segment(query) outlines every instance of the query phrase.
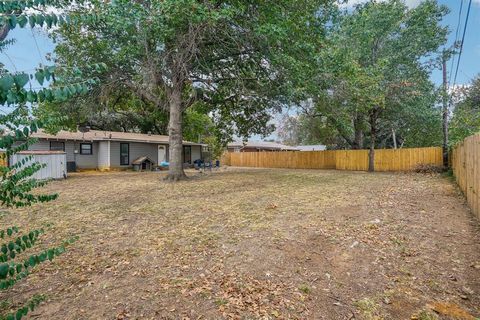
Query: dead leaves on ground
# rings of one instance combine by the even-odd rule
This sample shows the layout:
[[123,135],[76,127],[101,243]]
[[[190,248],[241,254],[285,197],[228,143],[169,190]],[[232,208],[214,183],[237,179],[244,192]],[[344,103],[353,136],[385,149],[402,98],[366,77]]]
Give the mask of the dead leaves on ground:
[[196,279],[181,278],[168,280],[164,278],[162,286],[166,291],[175,288],[185,297],[201,297],[208,300],[214,304],[223,317],[230,319],[242,319],[250,317],[257,319],[266,319],[277,318],[281,319],[288,318],[306,311],[305,302],[308,297],[308,293],[302,292],[294,285],[273,279],[259,279],[249,275],[242,275],[234,273],[224,274],[221,272],[214,273],[210,272],[207,274],[201,273]]
[[435,302],[427,306],[431,309],[437,313],[443,316],[447,316],[456,320],[474,320],[478,319],[473,316],[465,310],[456,304],[451,302]]

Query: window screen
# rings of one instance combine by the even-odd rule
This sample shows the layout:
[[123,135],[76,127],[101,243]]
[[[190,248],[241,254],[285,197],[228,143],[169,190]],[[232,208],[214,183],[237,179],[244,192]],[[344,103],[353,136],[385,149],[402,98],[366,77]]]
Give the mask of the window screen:
[[50,150],[53,151],[65,151],[65,144],[64,142],[54,141],[50,141]]
[[90,143],[81,143],[80,146],[80,154],[85,155],[91,155],[93,153],[92,150],[92,144]]

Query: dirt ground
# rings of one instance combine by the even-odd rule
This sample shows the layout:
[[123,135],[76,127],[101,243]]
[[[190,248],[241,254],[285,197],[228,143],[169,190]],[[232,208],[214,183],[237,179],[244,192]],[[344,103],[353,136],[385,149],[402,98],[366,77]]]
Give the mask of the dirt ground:
[[46,229],[37,249],[57,244],[75,234],[80,238],[63,255],[37,269],[13,288],[0,295],[3,310],[38,293],[46,294],[47,300],[31,314],[30,319],[278,319],[449,319],[472,320],[480,316],[480,224],[473,217],[454,184],[449,178],[439,175],[368,173],[319,170],[246,169],[230,168],[202,176],[192,172],[190,181],[172,184],[161,181],[162,173],[88,173],[73,175],[66,180],[53,182],[45,188],[59,193],[59,200],[1,215],[1,228],[14,225],[24,230],[41,227]]

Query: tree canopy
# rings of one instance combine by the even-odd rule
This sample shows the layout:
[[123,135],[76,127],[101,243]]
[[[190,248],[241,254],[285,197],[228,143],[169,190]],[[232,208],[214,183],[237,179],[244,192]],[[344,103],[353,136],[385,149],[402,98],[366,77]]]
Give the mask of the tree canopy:
[[451,120],[449,133],[450,137],[449,140],[451,145],[454,145],[469,136],[480,132],[480,76],[478,76],[468,85],[458,90],[459,97],[453,97],[457,99],[454,105],[453,116]]
[[291,78],[310,61],[308,57],[319,50],[326,23],[334,7],[333,1],[321,0],[284,1],[201,1],[187,0],[147,1],[137,2],[117,0],[113,1],[96,1],[75,8],[75,13],[94,12],[97,19],[80,27],[67,25],[61,28],[58,33],[59,44],[57,54],[61,63],[74,67],[82,68],[84,64],[99,58],[106,63],[110,71],[101,82],[97,97],[110,88],[117,92],[134,94],[135,98],[166,112],[169,117],[168,131],[170,139],[170,178],[175,180],[183,177],[181,158],[183,113],[198,103],[203,103],[203,109],[214,121],[220,138],[230,137],[234,134],[241,136],[268,132],[272,128],[266,124],[270,119],[272,110],[277,110],[290,101],[292,86],[296,80]]
[[432,138],[435,142],[441,133],[441,124],[435,108],[436,98],[435,87],[429,79],[432,68],[438,65],[440,46],[446,42],[447,28],[440,25],[440,21],[447,12],[447,8],[432,0],[425,1],[415,8],[410,9],[401,0],[391,0],[383,2],[369,1],[339,15],[327,36],[327,44],[318,56],[318,67],[310,71],[310,85],[304,89],[307,103],[300,105],[304,116],[299,119],[312,125],[305,125],[315,131],[322,127],[324,137],[341,147],[347,146],[355,149],[364,148],[367,140],[372,151],[371,160],[373,166],[373,149],[377,144],[383,145],[396,134],[395,143],[407,143],[414,144],[415,137],[420,135],[425,122],[420,119],[428,118],[429,127],[424,129],[434,133]]

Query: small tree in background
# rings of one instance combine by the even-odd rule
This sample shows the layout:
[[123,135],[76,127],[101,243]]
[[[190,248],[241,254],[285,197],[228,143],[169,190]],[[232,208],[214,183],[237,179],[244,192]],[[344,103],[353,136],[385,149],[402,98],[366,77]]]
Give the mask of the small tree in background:
[[450,123],[449,138],[450,145],[454,145],[469,136],[480,132],[480,74],[474,79],[473,79],[470,85],[456,90],[457,100],[453,113],[453,116]]

